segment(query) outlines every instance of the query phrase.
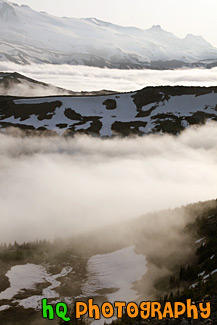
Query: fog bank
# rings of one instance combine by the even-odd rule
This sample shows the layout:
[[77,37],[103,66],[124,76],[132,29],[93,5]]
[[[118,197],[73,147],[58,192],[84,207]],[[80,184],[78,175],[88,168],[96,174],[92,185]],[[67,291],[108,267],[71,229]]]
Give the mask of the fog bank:
[[217,197],[217,123],[210,123],[205,126],[190,128],[177,137],[166,135],[150,135],[138,138],[112,139],[105,140],[83,136],[68,139],[57,137],[50,138],[36,137],[31,138],[0,134],[0,202],[1,210],[0,233],[1,242],[19,240],[24,241],[40,238],[52,238],[56,236],[68,236],[106,225],[135,218],[148,212],[181,205],[193,202],[212,199]]
[[201,69],[203,68],[193,69],[165,70],[133,70],[105,69],[93,67],[65,65],[39,64],[23,65],[7,62],[0,62],[0,71],[11,72],[15,71],[34,79],[60,87],[74,91],[95,91],[103,89],[118,91],[131,91],[138,90],[147,86],[175,85],[194,86],[216,86],[217,82],[217,68],[209,69]]

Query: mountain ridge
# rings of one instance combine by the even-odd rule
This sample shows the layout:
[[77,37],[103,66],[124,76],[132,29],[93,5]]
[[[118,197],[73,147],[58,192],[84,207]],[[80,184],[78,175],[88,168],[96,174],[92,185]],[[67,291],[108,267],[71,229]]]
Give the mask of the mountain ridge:
[[0,3],[0,61],[4,61],[15,62],[19,64],[41,63],[83,65],[112,68],[132,68],[139,69],[143,68],[160,69],[164,69],[199,66],[208,68],[217,65],[217,49],[200,36],[188,35],[182,39],[177,37],[173,34],[164,30],[158,25],[154,25],[148,29],[140,29],[136,27],[125,27],[100,20],[96,18],[73,18],[67,17],[63,18],[36,11],[27,6],[14,4],[5,0],[1,0]]
[[11,73],[7,72],[0,72],[0,96],[9,96],[26,97],[61,96],[69,95],[74,96],[87,96],[111,94],[115,92],[107,90],[102,90],[89,92],[87,91],[77,92],[62,88],[53,86],[53,85],[32,79],[26,76],[16,72]]
[[10,97],[4,96],[0,97],[0,128],[3,130],[9,127],[15,127],[32,132],[39,131],[44,131],[66,136],[72,136],[76,134],[85,134],[102,137],[127,136],[141,135],[155,133],[166,133],[176,135],[180,133],[191,125],[198,125],[206,123],[208,121],[217,121],[217,87],[208,87],[163,86],[159,87],[147,87],[138,91],[127,93],[119,93],[89,96],[69,96],[35,97],[30,98],[20,97]]

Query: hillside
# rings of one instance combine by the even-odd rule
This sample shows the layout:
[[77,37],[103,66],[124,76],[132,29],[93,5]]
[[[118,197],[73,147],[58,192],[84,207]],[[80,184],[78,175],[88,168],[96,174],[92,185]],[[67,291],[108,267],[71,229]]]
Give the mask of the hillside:
[[106,91],[106,90],[91,92],[76,92],[57,87],[29,78],[23,75],[18,73],[0,72],[0,96],[10,96],[37,97],[41,96],[68,95],[78,96],[91,95],[98,95],[109,94],[114,93],[111,91]]
[[83,65],[124,69],[132,68],[171,69],[186,67],[195,67],[199,66],[209,68],[217,65],[217,49],[206,41],[201,36],[188,35],[182,40],[171,33],[164,30],[158,25],[154,26],[146,30],[133,27],[124,27],[116,25],[93,18],[88,18],[78,19],[65,17],[61,18],[50,15],[44,12],[37,12],[25,5],[20,6],[5,0],[0,0],[0,60],[19,64],[40,63]]
[[[196,246],[192,258],[184,263],[176,266],[171,275],[160,278],[156,281],[155,286],[158,293],[157,298],[163,305],[168,301],[172,302],[176,301],[185,303],[187,299],[191,299],[197,305],[202,302],[211,302],[211,314],[209,319],[202,319],[199,315],[199,319],[193,321],[184,314],[180,320],[171,320],[171,324],[182,324],[186,325],[195,324],[195,325],[216,324],[217,322],[217,247],[216,233],[217,229],[217,211],[216,207],[210,207],[210,209],[203,209],[199,212],[195,221],[187,225],[186,229],[195,234],[195,238],[199,238],[195,242]],[[126,315],[125,314],[122,320],[112,322],[113,325],[132,324],[150,324],[154,325],[163,324],[170,324],[169,318],[163,320],[159,322],[155,319],[143,320],[139,317],[133,320]],[[192,206],[193,210],[196,212],[196,206]]]
[[104,137],[136,135],[140,135],[152,133],[161,133],[178,134],[183,130],[190,125],[202,124],[209,120],[217,121],[217,87],[167,87],[148,87],[136,92],[116,94],[100,96],[65,96],[30,98],[20,98],[4,96],[0,97],[0,126],[2,129],[13,126],[28,131],[47,131],[61,135],[73,135],[78,133],[82,133]]
[[[8,325],[12,323],[16,325],[21,325],[24,316],[28,324],[41,324],[40,299],[45,296],[49,297],[49,301],[53,303],[61,299],[66,301],[68,305],[72,306],[73,298],[84,301],[92,296],[99,304],[103,301],[121,299],[140,301],[142,299],[158,299],[160,295],[162,298],[182,300],[186,297],[199,301],[206,297],[214,302],[217,296],[216,285],[216,260],[217,200],[202,202],[171,210],[167,210],[143,216],[118,227],[109,227],[80,236],[73,236],[69,239],[57,239],[52,243],[44,240],[31,243],[0,245],[0,320],[2,324]],[[129,320],[125,318],[117,324],[140,324],[138,320]],[[213,304],[212,321],[208,324],[215,324],[215,314],[216,308]],[[165,295],[170,294],[172,289],[174,298]],[[159,324],[154,321],[147,324]],[[160,229],[155,226],[157,221]],[[154,221],[150,229],[151,220]],[[83,245],[88,242],[88,247]],[[71,322],[67,324],[75,324]]]
[[4,72],[0,73],[0,96],[22,96],[29,97],[38,96],[61,95],[73,95],[73,92],[68,90],[49,85],[45,83],[34,80],[24,76],[18,73],[2,73]]

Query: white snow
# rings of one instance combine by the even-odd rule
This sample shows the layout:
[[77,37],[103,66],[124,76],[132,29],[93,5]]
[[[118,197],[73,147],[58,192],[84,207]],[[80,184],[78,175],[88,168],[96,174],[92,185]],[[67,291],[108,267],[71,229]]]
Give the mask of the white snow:
[[204,238],[205,237],[201,238],[194,242],[197,244],[199,244]]
[[[147,123],[148,125],[139,127],[139,130],[145,133],[148,133],[152,131],[157,121],[154,117],[158,114],[170,114],[169,119],[173,120],[173,115],[183,119],[182,124],[185,127],[189,125],[185,118],[193,115],[195,112],[200,111],[210,114],[216,114],[215,108],[217,103],[217,93],[212,92],[208,94],[198,96],[192,95],[171,96],[167,100],[163,100],[158,103],[152,103],[142,107],[142,111],[150,110],[155,105],[155,109],[146,117],[137,117],[138,110],[133,100],[133,97],[136,93],[135,92],[116,95],[81,97],[49,97],[29,99],[22,99],[14,100],[15,104],[38,104],[47,102],[59,101],[62,103],[61,107],[57,107],[51,119],[43,119],[41,122],[36,115],[32,115],[24,121],[20,121],[20,118],[16,119],[13,116],[2,120],[4,122],[23,124],[34,126],[37,130],[38,127],[45,127],[56,132],[60,135],[71,126],[74,125],[75,130],[85,130],[90,127],[92,122],[91,117],[97,117],[102,124],[100,131],[100,136],[113,136],[112,126],[114,122],[133,122],[138,121]],[[80,115],[91,119],[81,125],[80,125],[78,120],[72,120],[66,117],[64,113],[66,108],[70,108]],[[105,105],[102,105],[106,99],[115,100],[117,107],[112,110],[107,110]],[[62,129],[56,126],[59,124],[66,124],[66,127]]]
[[4,306],[0,306],[0,311],[3,311],[9,309],[11,307],[8,305],[2,305]]
[[207,274],[207,275],[203,277],[203,280],[205,280],[211,276],[212,275],[216,273],[217,273],[217,269],[216,269],[211,272],[209,273],[211,274]]
[[28,264],[24,264],[26,265],[18,265],[11,268],[6,274],[10,282],[10,287],[4,291],[0,293],[0,300],[7,299],[5,300],[10,300],[23,289],[32,289],[34,288],[36,284],[41,283],[45,281],[45,269],[40,265]]
[[136,249],[132,246],[108,254],[96,255],[90,258],[88,262],[87,268],[88,272],[88,278],[82,288],[82,293],[81,297],[93,297],[98,295],[98,290],[112,288],[117,290],[114,293],[106,294],[107,299],[112,303],[115,301],[132,301],[137,299],[138,297],[137,291],[133,289],[133,282],[140,280],[147,270],[147,263],[144,255],[136,254],[135,250]]
[[86,122],[85,124],[77,125],[76,124],[75,129],[76,131],[82,129],[84,130],[89,128],[91,125],[91,121]]
[[7,300],[12,300],[16,295],[24,290],[34,290],[37,284],[47,282],[51,284],[48,287],[44,288],[41,295],[34,295],[29,297],[25,299],[15,300],[14,301],[19,303],[19,305],[27,309],[28,308],[40,309],[41,303],[41,299],[45,298],[50,299],[54,299],[59,297],[59,295],[54,289],[58,287],[61,283],[57,279],[68,275],[72,271],[72,267],[67,267],[63,268],[59,274],[53,275],[48,274],[44,266],[32,264],[26,264],[24,265],[17,265],[11,268],[6,274],[10,282],[10,287],[4,291],[0,293],[0,300],[6,299]]
[[212,271],[211,274],[212,275],[216,273],[217,273],[217,269],[216,269]]
[[197,282],[193,284],[189,287],[191,288],[195,288],[198,284],[198,282]]
[[[24,121],[11,117],[2,121],[6,122],[32,125],[36,128],[44,126],[48,129],[51,129],[55,131],[62,132],[66,129],[58,129],[55,124],[64,123],[70,125],[74,124],[79,122],[67,118],[64,114],[65,109],[70,107],[76,112],[86,117],[91,116],[99,116],[102,123],[102,127],[100,131],[101,136],[112,136],[111,125],[116,121],[120,121],[124,122],[135,121],[139,119],[135,117],[137,113],[136,107],[131,96],[136,93],[131,93],[129,94],[120,94],[117,99],[115,95],[106,96],[80,97],[56,97],[48,98],[26,99],[14,100],[14,104],[34,104],[59,100],[62,102],[62,106],[60,108],[56,108],[55,113],[52,119],[40,121],[38,119],[36,116],[32,116]],[[105,105],[103,103],[105,99],[114,99],[118,104],[116,110],[107,110]],[[91,122],[88,122],[82,125],[77,125],[75,128],[76,130],[81,129],[86,129],[90,126]]]
[[88,59],[91,56],[105,59],[112,62],[113,58],[124,59],[129,61],[129,63],[135,64],[142,62],[157,60],[184,60],[188,62],[196,62],[202,60],[215,60],[217,57],[217,49],[213,47],[201,37],[189,35],[183,40],[164,30],[158,25],[146,30],[130,27],[125,27],[119,26],[92,18],[85,19],[65,18],[56,17],[43,13],[36,12],[27,6],[18,6],[10,2],[1,0],[0,3],[0,38],[5,49],[5,45],[12,46],[12,48],[5,51],[0,47],[0,51],[5,60],[5,54],[12,55],[15,60],[20,63],[26,62],[44,62],[61,63],[65,62],[80,64],[84,64],[84,59]]
[[[214,270],[208,274],[204,276],[205,272],[205,271],[202,272],[198,274],[198,277],[202,277],[205,282],[211,275],[212,275],[216,273],[217,273],[217,269]],[[195,288],[198,284],[198,282],[197,282],[193,284],[189,287],[191,288]]]
[[204,275],[205,273],[205,271],[204,271],[200,273],[199,272],[198,277],[199,277]]
[[61,273],[55,275],[51,275],[47,274],[45,278],[46,281],[50,283],[50,286],[49,286],[42,291],[42,295],[35,295],[19,301],[19,305],[24,307],[25,309],[32,308],[36,309],[40,309],[41,305],[41,299],[45,298],[50,299],[55,299],[54,302],[56,301],[56,298],[59,298],[59,295],[54,289],[60,286],[61,283],[56,279],[67,276],[72,270],[72,268],[71,267],[67,267],[62,269]]

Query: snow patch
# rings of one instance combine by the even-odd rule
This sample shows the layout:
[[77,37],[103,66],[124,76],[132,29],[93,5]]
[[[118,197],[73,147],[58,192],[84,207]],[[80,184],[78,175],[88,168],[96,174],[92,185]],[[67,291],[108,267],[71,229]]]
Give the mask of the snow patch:
[[141,279],[143,275],[147,272],[147,262],[144,255],[140,254],[136,254],[135,249],[133,246],[107,254],[97,255],[93,256],[89,259],[87,267],[88,272],[88,278],[85,284],[83,285],[82,290],[83,293],[81,297],[97,296],[99,290],[112,288],[117,290],[114,293],[106,294],[107,299],[112,303],[115,301],[132,301],[137,299],[138,297],[137,291],[133,289],[133,283]]
[[8,305],[2,305],[4,306],[0,306],[0,311],[3,311],[9,309],[11,307]]
[[198,277],[199,277],[203,276],[205,273],[205,271],[204,271],[200,273],[199,272]]
[[32,264],[26,264],[24,265],[17,265],[11,268],[6,274],[8,278],[10,283],[10,287],[4,291],[0,293],[0,300],[6,299],[7,300],[12,300],[18,293],[22,293],[23,290],[34,290],[37,284],[49,282],[50,286],[42,290],[42,295],[34,295],[25,299],[15,300],[14,301],[19,303],[19,305],[25,308],[33,308],[37,310],[41,308],[41,299],[45,298],[50,299],[54,299],[59,297],[59,295],[54,289],[60,286],[61,283],[56,279],[67,276],[72,270],[72,267],[64,267],[60,273],[55,275],[48,274],[44,266]]
[[204,238],[205,237],[201,238],[194,242],[197,244],[199,244]]

